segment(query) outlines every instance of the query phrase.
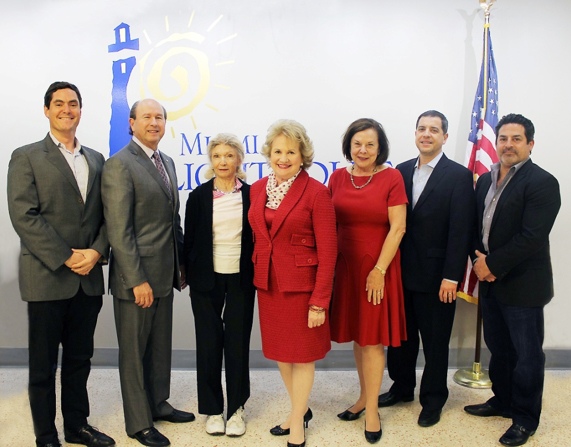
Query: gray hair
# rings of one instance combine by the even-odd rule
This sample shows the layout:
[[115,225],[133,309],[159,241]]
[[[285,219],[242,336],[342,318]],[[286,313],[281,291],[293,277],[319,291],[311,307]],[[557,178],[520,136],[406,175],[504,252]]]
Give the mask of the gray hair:
[[246,174],[242,169],[242,165],[245,155],[244,147],[242,143],[236,135],[228,133],[218,133],[215,137],[210,139],[207,148],[207,154],[209,159],[210,165],[205,174],[205,178],[210,179],[214,177],[214,172],[212,166],[212,153],[215,147],[222,145],[226,145],[232,148],[236,153],[238,160],[236,171],[236,176],[242,180],[246,180]]

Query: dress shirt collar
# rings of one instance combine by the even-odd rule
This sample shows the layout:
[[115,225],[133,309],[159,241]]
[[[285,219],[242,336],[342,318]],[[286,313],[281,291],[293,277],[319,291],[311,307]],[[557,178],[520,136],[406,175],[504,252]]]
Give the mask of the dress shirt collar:
[[140,146],[148,157],[151,158],[155,152],[160,155],[160,153],[158,149],[158,147],[156,151],[146,146],[137,138],[133,135],[132,138],[135,143]]
[[[434,169],[442,157],[444,153],[441,151],[440,153],[429,162],[422,166],[427,166],[433,169]],[[419,168],[420,158],[419,156],[416,161],[415,168],[417,169]]]
[[[498,161],[498,162],[492,165],[490,169],[490,172],[495,174],[496,176],[496,180],[499,173],[501,164],[502,163]],[[524,164],[530,160],[529,156],[527,159],[511,167],[509,170],[514,169],[514,176],[518,170],[522,168]]]
[[[51,131],[50,130],[49,134],[53,142],[58,148],[63,149],[71,153],[74,153],[71,151],[53,135]],[[75,147],[73,148],[77,149],[78,154],[79,153],[83,153],[81,145],[76,137],[74,141]]]

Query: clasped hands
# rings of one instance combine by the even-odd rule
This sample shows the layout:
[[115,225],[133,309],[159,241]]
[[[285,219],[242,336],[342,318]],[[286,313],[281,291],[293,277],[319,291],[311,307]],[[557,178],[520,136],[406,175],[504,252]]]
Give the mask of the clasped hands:
[[101,254],[95,250],[91,249],[72,249],[73,254],[65,261],[65,265],[70,268],[72,272],[84,276],[88,275],[89,273],[101,257]]
[[492,273],[488,267],[486,261],[486,255],[477,250],[476,249],[475,253],[478,259],[476,261],[473,266],[473,270],[476,275],[480,281],[492,282],[496,280],[496,277]]

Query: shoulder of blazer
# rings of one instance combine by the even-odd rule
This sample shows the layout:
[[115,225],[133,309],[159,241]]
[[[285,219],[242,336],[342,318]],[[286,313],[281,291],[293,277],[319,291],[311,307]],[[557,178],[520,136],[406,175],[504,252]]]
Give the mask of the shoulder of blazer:
[[419,157],[416,157],[409,160],[402,162],[398,164],[397,165],[395,169],[399,170],[401,172],[410,170],[415,165],[418,158]]

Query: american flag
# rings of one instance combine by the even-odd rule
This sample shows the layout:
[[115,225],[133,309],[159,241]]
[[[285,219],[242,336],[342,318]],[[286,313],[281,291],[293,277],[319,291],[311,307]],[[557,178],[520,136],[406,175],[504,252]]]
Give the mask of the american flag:
[[[484,39],[482,63],[478,86],[471,114],[471,123],[466,154],[465,164],[474,174],[474,182],[476,182],[479,176],[489,171],[491,166],[498,161],[495,145],[495,127],[498,121],[498,87],[497,74],[490,33],[490,26],[488,22],[484,26]],[[472,262],[468,260],[465,278],[457,295],[467,301],[476,303],[478,292],[477,288],[478,282],[476,275],[472,272]]]

